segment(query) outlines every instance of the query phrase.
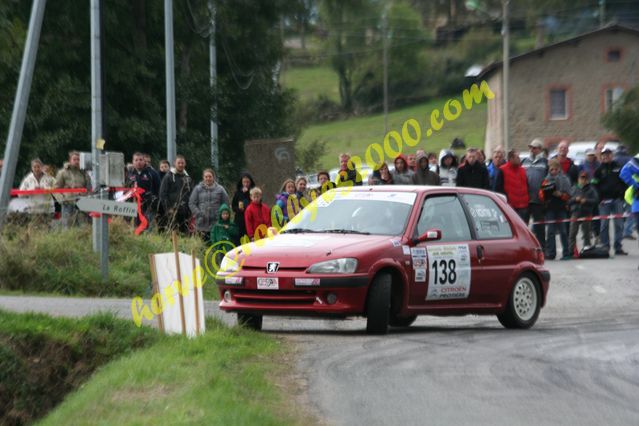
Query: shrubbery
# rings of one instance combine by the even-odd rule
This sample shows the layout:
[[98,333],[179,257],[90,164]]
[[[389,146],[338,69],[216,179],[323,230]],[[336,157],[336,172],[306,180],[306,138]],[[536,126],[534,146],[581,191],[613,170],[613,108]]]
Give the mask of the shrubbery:
[[[17,291],[55,293],[70,295],[97,296],[117,296],[121,297],[150,295],[151,285],[149,254],[173,251],[169,236],[151,233],[135,236],[130,225],[115,217],[109,227],[110,247],[109,281],[103,284],[100,273],[99,254],[92,251],[92,232],[90,226],[67,229],[51,230],[33,225],[29,226],[6,226],[0,240],[0,289]],[[193,249],[201,259],[204,249],[203,243],[198,238],[180,238],[180,250],[189,253]]]

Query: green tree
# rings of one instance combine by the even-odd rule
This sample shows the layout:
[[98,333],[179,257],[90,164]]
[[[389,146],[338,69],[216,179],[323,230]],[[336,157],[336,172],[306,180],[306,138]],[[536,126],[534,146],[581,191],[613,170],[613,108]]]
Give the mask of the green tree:
[[627,145],[632,147],[633,152],[639,151],[639,86],[637,86],[624,94],[607,114],[603,118],[603,123],[605,127],[615,132],[620,137],[621,141]]

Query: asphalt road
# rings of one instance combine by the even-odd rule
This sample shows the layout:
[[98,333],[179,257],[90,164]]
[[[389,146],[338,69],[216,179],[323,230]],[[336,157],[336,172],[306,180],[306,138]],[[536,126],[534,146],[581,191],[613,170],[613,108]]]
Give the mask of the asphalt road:
[[639,252],[636,242],[626,242],[629,257],[563,262],[546,262],[552,274],[548,303],[532,330],[506,330],[492,317],[469,316],[452,318],[422,317],[409,329],[396,330],[383,337],[370,337],[363,334],[365,320],[331,321],[268,318],[264,322],[264,330],[289,337],[300,347],[299,370],[308,378],[307,397],[318,415],[331,425],[448,425],[459,424],[514,425],[565,424],[586,425],[639,425]]
[[[306,384],[306,392],[301,398],[326,424],[345,425],[480,424],[501,425],[577,424],[582,425],[639,425],[639,250],[636,242],[625,242],[631,256],[600,260],[555,261],[546,263],[553,275],[547,305],[533,329],[521,331],[504,330],[494,317],[420,317],[412,328],[391,331],[388,336],[374,337],[364,335],[365,321],[361,319],[338,321],[267,317],[264,321],[265,331],[288,339],[297,346],[299,374]],[[79,316],[109,310],[130,319],[130,300],[0,296],[0,308],[21,311],[32,310],[67,316]],[[206,302],[207,314],[217,316],[232,325],[235,317],[219,312],[215,302]]]

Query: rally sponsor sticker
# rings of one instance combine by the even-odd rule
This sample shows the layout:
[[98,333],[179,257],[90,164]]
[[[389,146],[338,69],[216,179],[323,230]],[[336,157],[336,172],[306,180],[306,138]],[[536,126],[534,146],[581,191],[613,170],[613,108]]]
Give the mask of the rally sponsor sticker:
[[426,300],[463,299],[468,297],[470,291],[471,277],[471,270],[469,248],[467,244],[452,244],[450,245],[436,245],[427,247],[428,253],[428,287]]
[[425,282],[426,280],[426,269],[424,268],[415,268],[415,281],[418,282]]
[[257,280],[257,287],[258,289],[267,290],[277,290],[279,287],[278,278],[274,277],[258,277]]
[[406,245],[402,245],[403,254],[406,255],[410,255],[410,247]]
[[400,241],[395,239],[392,239],[390,240],[393,247],[397,247],[401,246],[401,245]]

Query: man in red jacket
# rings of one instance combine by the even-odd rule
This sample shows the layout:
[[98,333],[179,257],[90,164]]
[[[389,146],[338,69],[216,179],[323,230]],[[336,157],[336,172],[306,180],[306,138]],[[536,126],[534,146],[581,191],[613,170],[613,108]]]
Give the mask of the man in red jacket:
[[248,235],[252,242],[264,238],[267,234],[267,229],[272,226],[271,221],[271,216],[269,207],[261,201],[262,195],[261,188],[255,187],[250,190],[250,196],[251,202],[245,212],[245,222]]
[[501,172],[498,176],[498,181],[496,185],[496,191],[505,194],[509,204],[526,223],[528,223],[529,215],[528,205],[529,203],[529,198],[526,173],[525,169],[521,167],[521,163],[519,153],[515,148],[508,152],[507,163],[500,167]]

